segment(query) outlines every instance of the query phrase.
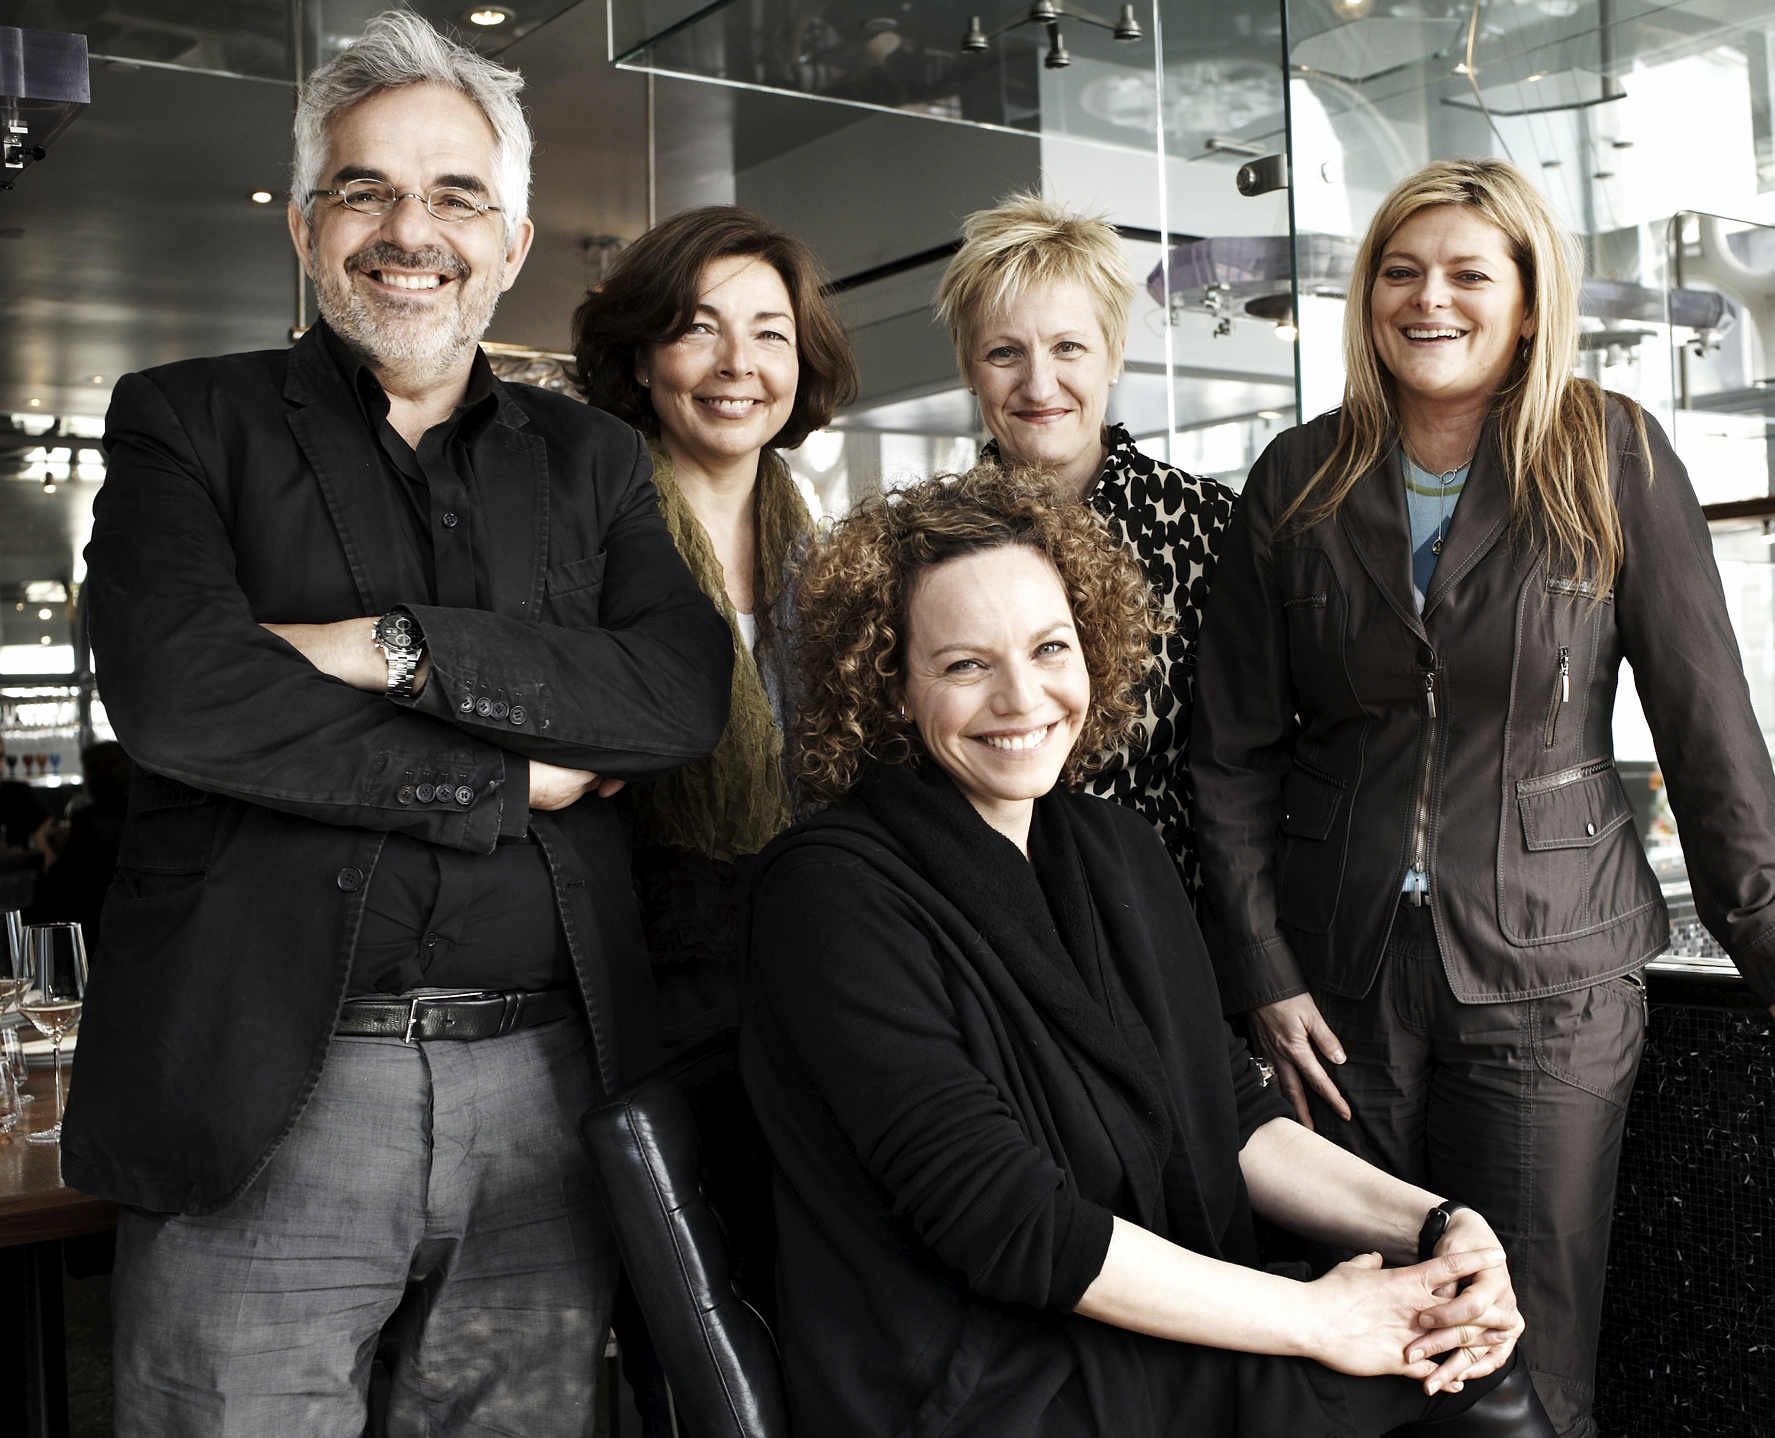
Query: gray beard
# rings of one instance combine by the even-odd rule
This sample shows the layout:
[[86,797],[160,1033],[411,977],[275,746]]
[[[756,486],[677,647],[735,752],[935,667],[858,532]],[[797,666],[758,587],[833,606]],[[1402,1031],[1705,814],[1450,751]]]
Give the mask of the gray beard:
[[[354,287],[350,273],[323,268],[313,248],[310,257],[320,315],[334,332],[375,371],[398,374],[405,383],[422,388],[456,367],[488,329],[499,299],[503,262],[491,276],[458,275],[455,301],[441,313],[421,302],[408,302],[394,297],[368,296]],[[459,263],[438,265],[442,269],[459,268]]]

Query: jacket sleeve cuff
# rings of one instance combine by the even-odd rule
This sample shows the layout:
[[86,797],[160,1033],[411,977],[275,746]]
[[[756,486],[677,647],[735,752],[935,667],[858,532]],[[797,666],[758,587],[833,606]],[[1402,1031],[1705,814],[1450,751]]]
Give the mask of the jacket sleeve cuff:
[[1050,1307],[1054,1312],[1071,1313],[1103,1268],[1113,1232],[1114,1218],[1110,1209],[1081,1197],[1074,1197],[1064,1234],[1058,1239],[1050,1288]]
[[1308,986],[1298,964],[1284,939],[1277,935],[1241,950],[1215,952],[1214,960],[1224,1015],[1234,1015],[1307,992]]
[[1775,1006],[1775,925],[1771,925],[1750,945],[1731,956],[1740,974],[1759,1003],[1766,1008]]
[[503,839],[519,839],[529,832],[530,820],[528,760],[522,756],[508,751],[503,755],[505,776],[501,791],[501,813],[498,835]]

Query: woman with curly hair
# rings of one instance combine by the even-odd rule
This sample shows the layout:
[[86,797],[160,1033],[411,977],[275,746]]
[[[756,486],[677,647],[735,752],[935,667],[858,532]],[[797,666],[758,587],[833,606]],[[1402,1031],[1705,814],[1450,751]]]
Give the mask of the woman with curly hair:
[[[988,465],[865,502],[811,554],[800,592],[802,782],[830,806],[765,849],[753,885],[741,1071],[775,1157],[781,1347],[795,1431],[812,1434],[1064,1438],[1375,1438],[1379,1433],[1548,1438],[1551,1430],[1512,1352],[1521,1327],[1498,1240],[1479,1217],[1387,1176],[1295,1123],[1221,1019],[1211,971],[1180,876],[1151,826],[1130,810],[1071,790],[1137,718],[1159,616],[1141,571],[1086,508],[1061,502],[1041,478]],[[1252,1213],[1365,1255],[1308,1284],[1258,1268]]]

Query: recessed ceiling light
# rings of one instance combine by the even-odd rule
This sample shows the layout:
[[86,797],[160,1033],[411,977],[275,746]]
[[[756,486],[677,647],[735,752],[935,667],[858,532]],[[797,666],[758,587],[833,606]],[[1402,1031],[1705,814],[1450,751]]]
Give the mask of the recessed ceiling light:
[[105,377],[99,374],[95,374],[90,377],[90,382],[94,384],[103,384],[105,381]]
[[27,401],[28,406],[32,408],[40,408],[42,403],[40,399],[36,398],[32,398]]
[[51,636],[45,635],[40,637],[39,641],[40,645],[48,645],[52,643]]
[[1267,420],[1275,420],[1281,417],[1280,411],[1272,410],[1262,410],[1258,412],[1258,417]]
[[51,618],[53,611],[47,608],[39,609],[38,616],[39,620],[47,620]]
[[261,189],[251,193],[250,198],[255,204],[268,204],[275,198],[272,191]]
[[515,12],[506,6],[496,5],[487,5],[474,8],[467,12],[467,19],[474,25],[486,28],[498,27],[515,18]]

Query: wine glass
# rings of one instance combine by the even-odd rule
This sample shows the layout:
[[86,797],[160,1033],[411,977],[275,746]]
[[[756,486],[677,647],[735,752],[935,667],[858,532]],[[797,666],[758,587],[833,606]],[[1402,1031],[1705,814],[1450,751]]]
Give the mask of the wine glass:
[[17,910],[4,911],[5,949],[0,955],[0,1017],[14,1011],[27,983],[27,970],[25,958],[24,929],[22,912]]
[[87,960],[81,928],[75,923],[28,925],[25,930],[27,957],[31,986],[19,1006],[38,1031],[50,1039],[55,1063],[55,1121],[52,1127],[27,1135],[30,1143],[60,1143],[63,1094],[61,1051],[63,1038],[79,1022],[87,979]]

